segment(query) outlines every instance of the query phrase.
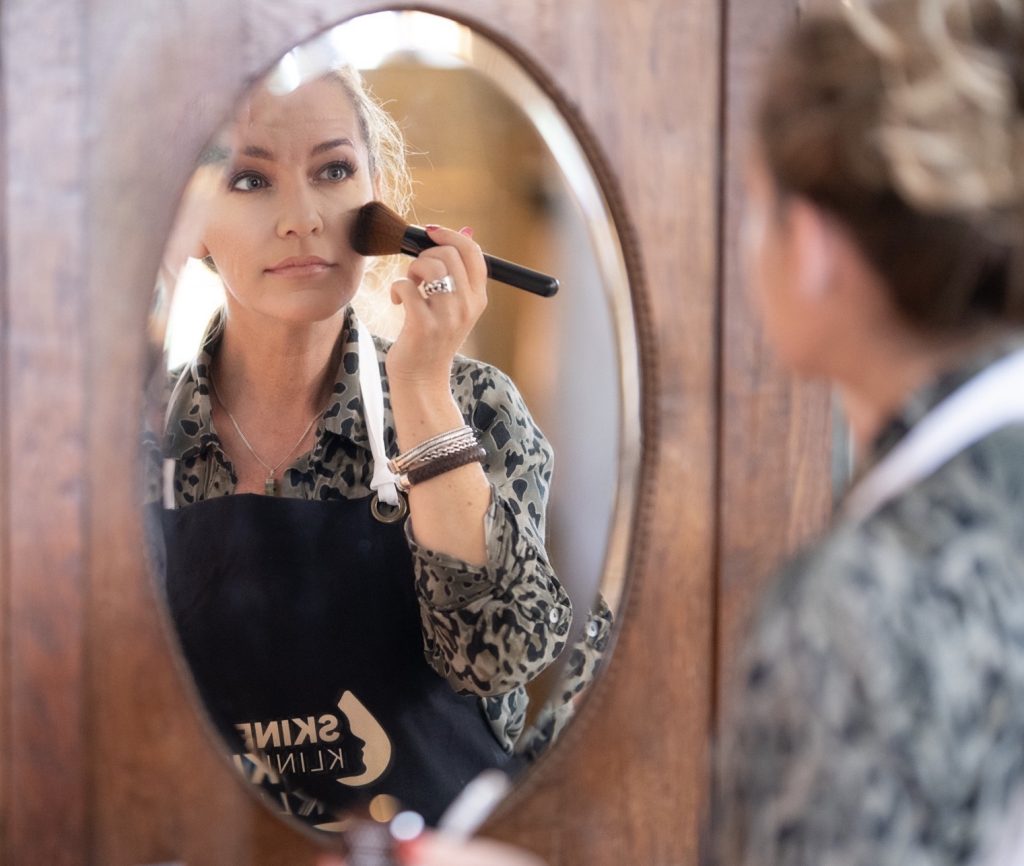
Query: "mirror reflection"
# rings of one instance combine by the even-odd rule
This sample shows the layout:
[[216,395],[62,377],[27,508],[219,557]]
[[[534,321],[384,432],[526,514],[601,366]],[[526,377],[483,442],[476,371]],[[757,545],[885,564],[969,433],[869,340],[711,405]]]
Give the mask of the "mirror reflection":
[[[286,56],[250,93],[204,151],[186,192],[161,269],[157,320],[169,307],[165,401],[148,437],[151,480],[148,498],[170,619],[205,710],[241,772],[285,812],[323,830],[344,829],[346,816],[411,808],[433,824],[473,777],[495,767],[512,777],[554,743],[607,650],[621,583],[637,434],[629,355],[628,293],[619,247],[597,184],[554,107],[518,68],[497,87],[493,66],[512,63],[498,48],[455,22],[422,13],[381,13],[349,21]],[[413,255],[365,257],[352,250],[355,214],[370,201],[380,201],[408,222],[423,223],[432,246]],[[488,279],[482,250],[559,277],[560,294],[543,299]]]

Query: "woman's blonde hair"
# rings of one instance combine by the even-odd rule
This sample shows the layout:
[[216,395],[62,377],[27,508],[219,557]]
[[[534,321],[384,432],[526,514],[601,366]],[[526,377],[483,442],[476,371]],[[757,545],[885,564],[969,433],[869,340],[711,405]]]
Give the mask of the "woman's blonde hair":
[[993,320],[1024,322],[1024,8],[1019,0],[844,0],[845,17],[811,17],[795,29],[776,53],[760,103],[757,120],[761,150],[780,191],[803,196],[833,213],[848,226],[868,259],[885,280],[895,304],[909,322],[927,330],[949,330]]

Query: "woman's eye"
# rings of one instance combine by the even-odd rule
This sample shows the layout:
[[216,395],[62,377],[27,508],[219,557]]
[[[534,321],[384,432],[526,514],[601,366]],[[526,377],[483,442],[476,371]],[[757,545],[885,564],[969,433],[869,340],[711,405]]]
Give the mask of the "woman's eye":
[[265,188],[270,185],[261,175],[251,172],[247,172],[238,175],[233,178],[231,182],[231,189],[246,192],[253,191]]
[[354,172],[354,168],[349,163],[343,162],[333,162],[322,168],[319,174],[319,178],[332,182],[340,182],[351,176]]

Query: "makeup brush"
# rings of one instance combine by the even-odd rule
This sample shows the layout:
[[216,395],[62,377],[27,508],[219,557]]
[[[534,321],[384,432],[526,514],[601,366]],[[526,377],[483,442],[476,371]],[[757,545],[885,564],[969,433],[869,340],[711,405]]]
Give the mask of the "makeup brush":
[[[373,201],[361,207],[356,217],[351,239],[354,250],[363,256],[380,256],[401,253],[415,257],[425,249],[436,246],[423,228],[406,224],[400,216],[381,202]],[[488,275],[491,279],[549,298],[557,292],[559,284],[556,278],[484,253]]]

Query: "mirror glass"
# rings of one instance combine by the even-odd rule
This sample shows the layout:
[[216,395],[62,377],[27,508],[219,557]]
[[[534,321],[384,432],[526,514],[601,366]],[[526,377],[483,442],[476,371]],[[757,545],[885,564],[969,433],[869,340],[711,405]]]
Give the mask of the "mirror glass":
[[[635,335],[623,247],[592,157],[557,104],[504,48],[459,22],[423,12],[395,11],[359,16],[290,51],[251,90],[198,158],[161,265],[150,329],[166,360],[149,388],[146,507],[154,566],[170,626],[209,722],[240,773],[278,810],[319,831],[337,831],[411,810],[436,825],[469,781],[488,770],[498,792],[556,744],[611,650],[625,579],[641,436]],[[558,294],[546,298],[488,279],[486,309],[464,339],[460,331],[479,305],[482,266],[465,235],[431,234],[441,245],[420,255],[359,256],[351,239],[398,252],[408,224],[473,228],[472,239],[487,253],[558,278]],[[376,470],[401,453],[410,490],[395,497]],[[400,214],[382,225],[355,224],[361,205],[378,198]],[[396,156],[411,172],[411,198],[404,202],[390,173]],[[439,394],[434,371],[442,361],[448,378]],[[445,351],[454,338],[462,342],[453,363]]]

